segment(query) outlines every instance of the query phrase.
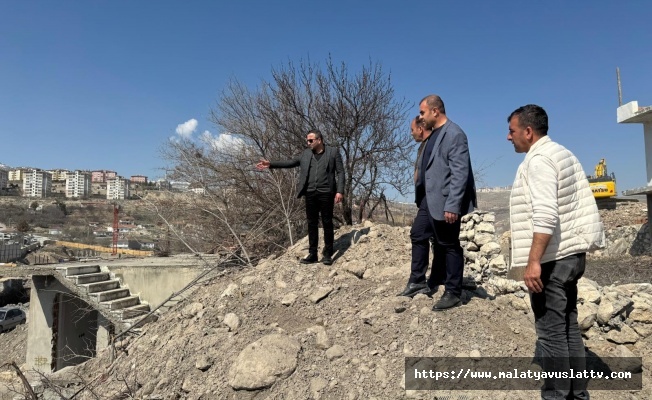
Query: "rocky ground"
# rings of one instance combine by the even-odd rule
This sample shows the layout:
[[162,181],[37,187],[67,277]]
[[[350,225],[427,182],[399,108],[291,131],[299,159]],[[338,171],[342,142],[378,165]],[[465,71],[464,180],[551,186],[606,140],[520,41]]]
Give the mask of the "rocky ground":
[[[536,337],[527,295],[517,286],[497,280],[483,282],[476,290],[464,291],[464,306],[438,313],[431,311],[432,305],[442,293],[441,289],[432,299],[422,295],[409,299],[395,296],[405,284],[409,271],[409,229],[367,223],[361,226],[339,228],[336,234],[337,257],[333,266],[299,264],[298,259],[305,254],[307,245],[305,238],[279,258],[265,260],[253,269],[216,271],[192,296],[134,335],[125,337],[114,350],[108,349],[83,365],[58,372],[47,381],[62,391],[64,399],[86,386],[75,398],[86,399],[356,399],[455,398],[530,399],[539,397],[536,391],[406,391],[404,381],[405,356],[454,357],[532,357]],[[643,306],[636,306],[634,316],[626,315],[619,309],[591,313],[602,296],[602,306],[608,305],[607,297],[631,312],[633,307],[625,299],[634,298],[646,307],[652,288],[641,286],[622,288],[596,289],[591,281],[586,280],[582,319],[586,325],[585,338],[590,350],[602,355],[634,355],[643,357],[645,366],[650,365],[652,348]],[[6,354],[13,354],[20,365],[24,361],[25,325],[0,336],[0,361],[7,362]],[[593,391],[593,399],[652,399],[651,372],[644,367],[642,391]],[[620,206],[602,215],[606,225],[640,223],[645,216],[644,206]],[[590,263],[620,269],[618,262],[651,267],[649,255],[593,258]],[[32,381],[40,392],[45,387],[33,376]],[[618,277],[623,284],[631,276]],[[6,390],[3,398],[14,398]],[[591,278],[591,264],[587,270],[587,277]],[[12,348],[18,349],[15,353],[3,352]],[[13,387],[20,391],[20,385],[14,381]]]

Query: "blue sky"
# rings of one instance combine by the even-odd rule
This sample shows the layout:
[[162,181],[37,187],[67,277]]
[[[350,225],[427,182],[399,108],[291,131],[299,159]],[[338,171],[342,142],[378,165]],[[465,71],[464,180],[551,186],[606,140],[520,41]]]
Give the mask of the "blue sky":
[[507,139],[507,115],[517,107],[531,102],[542,106],[550,113],[550,137],[574,151],[589,174],[600,158],[606,158],[610,172],[616,172],[619,191],[646,184],[643,126],[616,124],[617,93],[615,67],[621,67],[624,102],[638,100],[640,105],[652,105],[651,2],[483,1],[451,2],[375,1],[241,1],[3,1],[0,9],[0,162],[12,166],[32,166],[47,169],[112,169],[124,176],[140,174],[160,178],[165,163],[160,156],[160,148],[185,122],[196,119],[195,136],[207,131],[216,136],[222,132],[206,118],[232,76],[254,89],[273,67],[307,58],[321,62],[330,54],[336,62],[345,61],[353,71],[370,60],[380,62],[390,75],[398,96],[415,103],[408,117],[417,114],[417,101],[430,92],[443,96],[449,117],[467,132],[474,165],[484,167],[482,182],[489,186],[510,185],[523,155],[516,154]]

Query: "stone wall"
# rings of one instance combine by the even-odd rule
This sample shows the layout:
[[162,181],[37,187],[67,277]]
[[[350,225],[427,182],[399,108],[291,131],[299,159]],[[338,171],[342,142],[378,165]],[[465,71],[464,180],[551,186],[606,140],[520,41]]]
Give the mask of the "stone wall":
[[[652,334],[652,284],[648,283],[602,286],[593,281],[582,277],[578,284],[578,322],[583,335],[590,350],[602,356],[634,357],[630,348],[635,348],[640,339],[648,337]],[[524,312],[531,312],[527,299],[528,291],[524,283],[505,278],[508,270],[509,232],[505,233],[501,239],[496,237],[494,228],[495,216],[493,212],[476,211],[463,217],[460,236],[465,258],[465,276],[473,278],[477,284],[482,285],[483,293]],[[606,231],[607,247],[595,256],[629,255],[635,256],[652,254],[650,248],[651,240],[647,223],[613,228]]]
[[464,254],[465,260],[465,274],[474,279],[477,283],[485,281],[492,276],[506,276],[508,270],[504,246],[502,248],[496,235],[496,231],[494,226],[495,220],[495,213],[476,210],[471,213],[463,216],[461,222],[460,239]]
[[649,228],[649,223],[640,224],[617,227],[611,229],[607,229],[605,233],[607,241],[607,248],[600,253],[606,256],[610,256],[629,255],[633,256],[652,255],[652,241]]

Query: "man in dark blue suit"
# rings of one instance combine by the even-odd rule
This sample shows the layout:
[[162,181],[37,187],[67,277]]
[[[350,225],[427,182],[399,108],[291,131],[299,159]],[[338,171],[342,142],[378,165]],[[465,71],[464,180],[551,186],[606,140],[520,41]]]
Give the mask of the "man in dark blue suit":
[[[412,252],[411,274],[406,288],[400,295],[411,297],[419,293],[432,294],[438,285],[445,284],[445,292],[438,302],[433,306],[433,310],[440,311],[459,305],[461,301],[464,258],[459,239],[461,216],[473,210],[477,204],[474,179],[470,159],[467,137],[461,128],[447,118],[443,101],[436,95],[428,95],[420,102],[419,109],[420,120],[426,129],[432,131],[428,139],[417,163],[416,202],[419,209],[411,230]],[[429,237],[434,237],[434,259],[430,276],[426,283],[426,273],[429,262]]]
[[322,263],[326,265],[332,265],[334,234],[333,217],[334,203],[342,202],[345,184],[345,175],[342,158],[337,148],[325,145],[323,137],[319,130],[314,129],[309,131],[306,137],[307,149],[302,152],[300,156],[292,160],[271,162],[262,158],[256,166],[259,170],[278,168],[289,168],[300,167],[300,171],[297,186],[298,197],[305,196],[306,213],[308,225],[309,247],[309,254],[300,261],[305,264],[318,262],[318,227],[320,214],[324,233],[324,245]]

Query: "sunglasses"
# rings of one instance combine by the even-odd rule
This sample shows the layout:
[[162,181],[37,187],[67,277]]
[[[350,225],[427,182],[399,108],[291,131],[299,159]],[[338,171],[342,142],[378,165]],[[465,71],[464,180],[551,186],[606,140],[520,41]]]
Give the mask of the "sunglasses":
[[312,143],[317,139],[307,139],[306,142],[310,144]]

